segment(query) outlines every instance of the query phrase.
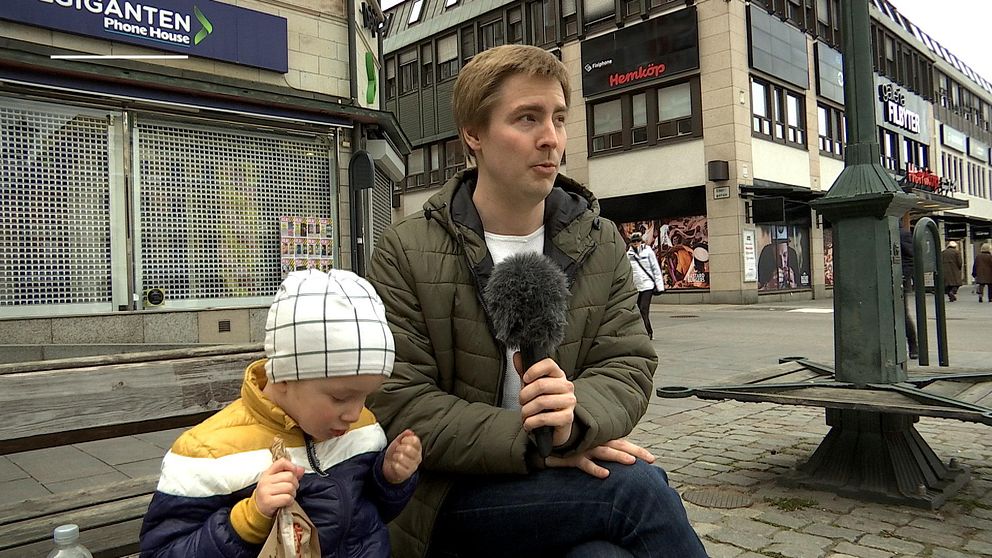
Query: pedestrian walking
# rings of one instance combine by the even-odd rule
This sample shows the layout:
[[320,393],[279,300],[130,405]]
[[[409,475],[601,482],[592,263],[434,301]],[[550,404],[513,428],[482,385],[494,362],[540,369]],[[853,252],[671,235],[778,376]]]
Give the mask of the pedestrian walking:
[[957,299],[957,292],[962,283],[963,261],[956,242],[951,240],[941,254],[941,261],[945,294],[947,295],[950,302],[955,302]]
[[983,302],[983,290],[987,290],[988,294],[989,302],[992,303],[992,244],[986,243],[982,245],[980,253],[976,257],[973,266],[972,274],[977,284],[977,291],[980,303]]
[[650,320],[650,307],[653,296],[660,293],[664,290],[664,283],[662,273],[656,256],[652,247],[644,245],[641,232],[633,232],[630,236],[630,244],[626,254],[631,263],[633,283],[638,292],[637,305],[649,337],[653,340],[653,331]]
[[915,252],[910,222],[910,215],[907,213],[903,215],[900,231],[901,263],[903,279],[905,330],[907,341],[909,358],[915,360],[918,356],[918,341],[916,327],[912,315],[916,308],[909,305],[909,300],[915,290],[913,285]]

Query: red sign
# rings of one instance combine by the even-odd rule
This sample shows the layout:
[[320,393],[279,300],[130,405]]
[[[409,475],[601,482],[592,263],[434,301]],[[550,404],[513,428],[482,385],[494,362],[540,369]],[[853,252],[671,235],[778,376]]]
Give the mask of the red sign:
[[640,66],[635,70],[624,73],[614,73],[609,75],[609,87],[613,87],[648,78],[653,78],[661,76],[666,71],[666,66],[663,62],[658,64],[650,63],[649,64]]

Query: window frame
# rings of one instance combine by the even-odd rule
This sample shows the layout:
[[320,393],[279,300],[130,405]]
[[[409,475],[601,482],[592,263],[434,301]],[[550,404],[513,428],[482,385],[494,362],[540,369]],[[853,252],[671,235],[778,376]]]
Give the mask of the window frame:
[[[760,76],[751,75],[751,130],[752,136],[797,148],[809,150],[808,140],[809,124],[806,116],[805,91],[801,93]],[[756,87],[764,92],[764,115],[755,114],[755,93]],[[796,101],[797,113],[797,125],[789,124],[789,101],[793,97]]]

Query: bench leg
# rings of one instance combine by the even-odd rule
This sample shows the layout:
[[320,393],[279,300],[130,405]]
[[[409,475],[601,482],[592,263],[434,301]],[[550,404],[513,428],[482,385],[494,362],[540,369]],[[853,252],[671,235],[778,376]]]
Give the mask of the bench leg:
[[829,491],[851,498],[900,504],[937,510],[970,479],[970,472],[953,460],[945,466],[915,428],[918,416],[848,410],[826,409],[826,422],[832,428],[808,461],[800,466],[787,482],[813,489]]

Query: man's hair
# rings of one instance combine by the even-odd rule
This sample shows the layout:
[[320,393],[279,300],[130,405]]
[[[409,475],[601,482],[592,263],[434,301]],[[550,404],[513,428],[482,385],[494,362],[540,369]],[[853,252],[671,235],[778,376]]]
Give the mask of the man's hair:
[[452,110],[464,153],[469,160],[474,160],[474,154],[466,143],[462,130],[466,128],[483,129],[488,126],[493,108],[499,100],[498,95],[499,89],[506,79],[519,74],[537,77],[552,78],[561,84],[566,105],[569,106],[571,90],[566,68],[555,56],[541,48],[527,45],[506,45],[489,49],[475,56],[459,73],[453,93]]

